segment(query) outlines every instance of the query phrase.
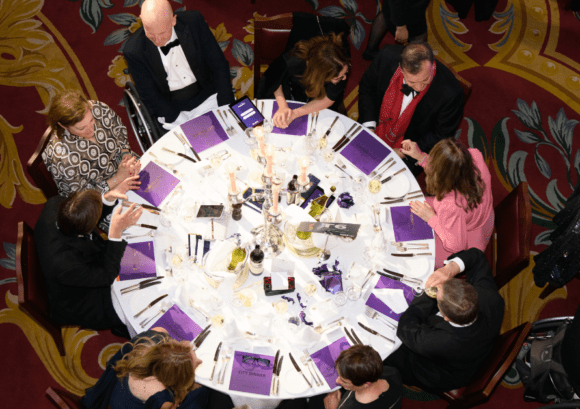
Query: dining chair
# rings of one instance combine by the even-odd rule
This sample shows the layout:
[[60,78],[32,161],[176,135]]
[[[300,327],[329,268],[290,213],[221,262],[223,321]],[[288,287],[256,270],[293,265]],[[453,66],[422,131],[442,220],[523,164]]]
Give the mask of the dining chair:
[[458,81],[462,87],[464,100],[464,106],[466,105],[469,98],[471,94],[472,88],[472,84],[462,77],[453,69],[451,65],[436,56],[434,57],[438,62],[442,64],[451,71]]
[[34,231],[24,221],[18,222],[18,231],[16,251],[16,274],[18,290],[18,302],[20,309],[30,316],[51,335],[61,356],[66,356],[63,340],[61,326],[53,321],[49,315],[49,311],[46,287],[34,241]]
[[495,208],[495,219],[494,230],[488,246],[491,252],[485,251],[492,256],[490,262],[497,286],[501,288],[520,272],[529,265],[531,238],[532,217],[528,183],[521,181],[518,186],[503,199]]
[[489,357],[485,364],[474,376],[466,387],[447,392],[437,394],[449,403],[447,409],[469,408],[486,402],[506,373],[511,367],[523,343],[532,327],[532,323],[526,322],[510,330],[499,336]]
[[64,391],[56,389],[56,390],[50,387],[46,390],[46,394],[51,401],[56,404],[58,408],[65,409],[80,409],[82,408],[79,397],[69,392]]
[[27,162],[27,171],[37,186],[43,193],[47,199],[58,194],[58,189],[51,174],[46,167],[42,158],[42,154],[45,150],[50,140],[52,127],[48,127],[41,138],[35,151]]

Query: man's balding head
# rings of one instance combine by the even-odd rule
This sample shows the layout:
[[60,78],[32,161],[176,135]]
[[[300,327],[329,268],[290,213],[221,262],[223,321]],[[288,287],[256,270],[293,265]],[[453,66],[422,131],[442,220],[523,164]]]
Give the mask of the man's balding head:
[[145,0],[142,5],[140,17],[143,23],[145,34],[157,47],[166,45],[172,34],[172,28],[176,23],[176,17],[173,13],[171,6],[168,0]]

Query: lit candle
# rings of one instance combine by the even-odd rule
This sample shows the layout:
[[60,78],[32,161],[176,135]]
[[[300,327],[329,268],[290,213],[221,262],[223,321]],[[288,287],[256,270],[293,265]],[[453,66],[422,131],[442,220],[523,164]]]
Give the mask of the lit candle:
[[234,195],[238,193],[237,188],[235,181],[235,172],[236,166],[233,162],[228,162],[225,167],[230,179],[230,188],[231,194],[235,194]]
[[267,165],[266,168],[266,175],[268,176],[272,176],[273,172],[273,157],[275,150],[275,148],[271,145],[267,145],[265,149]]
[[301,156],[298,160],[298,164],[300,168],[300,183],[304,185],[307,181],[307,177],[306,174],[308,166],[310,162],[309,158],[306,156]]
[[264,131],[262,127],[260,126],[256,126],[258,127],[253,128],[252,132],[255,137],[258,138],[263,138],[264,136]]
[[274,183],[272,188],[273,200],[273,205],[272,210],[274,214],[278,214],[278,203],[279,201],[280,183]]

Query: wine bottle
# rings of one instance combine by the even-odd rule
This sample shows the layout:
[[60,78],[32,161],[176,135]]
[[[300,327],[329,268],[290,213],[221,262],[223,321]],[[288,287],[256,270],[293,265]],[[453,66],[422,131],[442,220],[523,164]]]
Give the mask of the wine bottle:
[[261,249],[259,245],[256,245],[255,249],[250,253],[250,261],[249,268],[250,272],[254,275],[262,275],[264,268],[264,253]]

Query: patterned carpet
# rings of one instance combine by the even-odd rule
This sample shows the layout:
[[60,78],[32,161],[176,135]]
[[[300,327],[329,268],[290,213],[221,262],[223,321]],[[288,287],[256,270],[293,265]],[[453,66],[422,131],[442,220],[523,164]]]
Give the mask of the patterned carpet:
[[[124,108],[119,105],[127,76],[121,50],[124,41],[140,26],[138,0],[0,0],[0,210],[1,214],[0,235],[4,253],[0,252],[0,315],[2,368],[0,378],[4,391],[2,408],[50,408],[44,392],[49,385],[79,394],[96,381],[106,360],[115,352],[122,340],[105,331],[97,332],[68,328],[64,332],[67,354],[64,359],[60,357],[50,336],[18,308],[15,269],[16,225],[22,219],[33,227],[46,199],[31,181],[24,168],[46,126],[43,115],[56,91],[67,88],[81,89],[92,99],[98,99],[114,107],[128,125]],[[473,92],[466,106],[458,136],[463,142],[482,151],[492,172],[494,203],[498,203],[521,181],[529,182],[533,213],[533,252],[540,252],[548,243],[548,234],[554,228],[550,218],[561,208],[580,177],[580,137],[574,138],[574,131],[580,117],[580,15],[566,10],[555,0],[500,0],[490,21],[476,22],[472,10],[466,19],[459,20],[455,11],[442,0],[432,0],[428,10],[429,42],[440,56],[473,85]],[[371,23],[378,8],[378,1],[334,0],[297,0],[282,2],[257,0],[254,5],[248,0],[172,0],[173,8],[197,9],[202,12],[230,64],[233,87],[237,97],[253,94],[253,19],[257,14],[270,16],[293,11],[302,11],[344,18],[351,27],[353,67],[348,83],[345,104],[351,118],[358,118],[358,83],[368,64],[360,58],[367,42]],[[507,303],[504,330],[540,318],[573,314],[580,299],[580,285],[577,279],[542,302],[537,298],[541,290],[534,286],[531,271],[531,265],[501,291]],[[516,374],[510,373],[485,407],[538,407],[522,401],[523,390]],[[444,402],[408,389],[403,407],[432,408],[445,407]],[[389,34],[383,42],[392,43],[394,38]],[[130,138],[133,148],[137,148],[136,140]]]

